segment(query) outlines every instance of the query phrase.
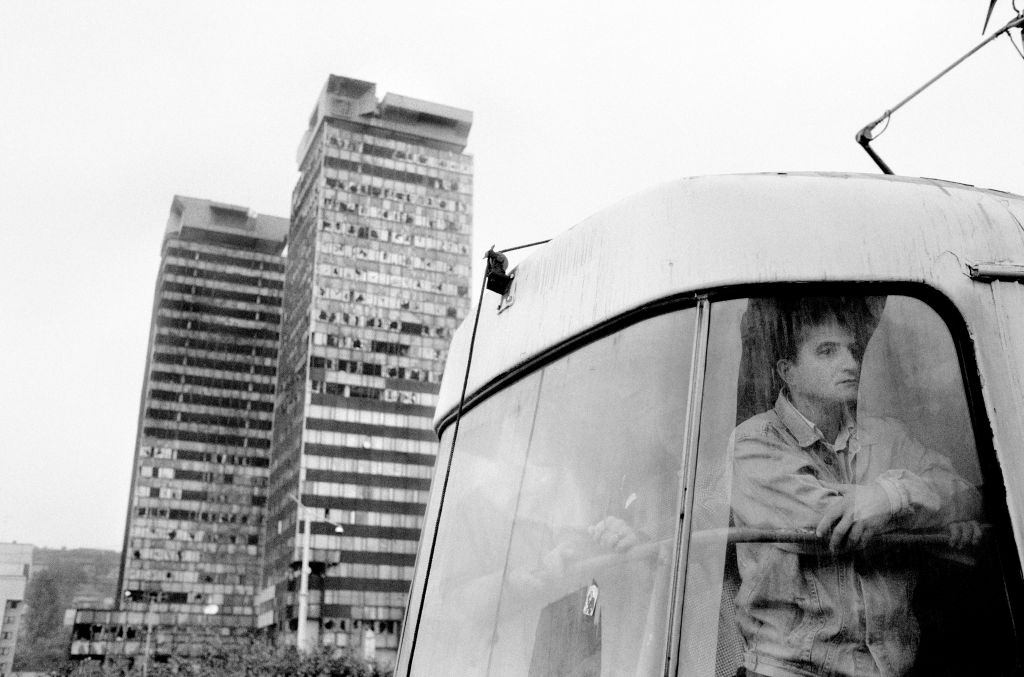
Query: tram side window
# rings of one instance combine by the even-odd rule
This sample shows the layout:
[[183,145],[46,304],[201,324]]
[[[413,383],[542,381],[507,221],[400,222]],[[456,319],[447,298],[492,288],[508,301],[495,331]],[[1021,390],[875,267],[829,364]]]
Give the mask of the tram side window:
[[576,350],[493,396],[465,415],[456,448],[412,665],[412,675],[646,675],[659,673],[664,662],[680,501],[684,428],[695,320],[692,308],[643,321]]
[[957,354],[945,322],[928,304],[910,297],[779,296],[718,302],[713,304],[685,586],[680,674],[695,675],[921,675],[1011,674],[1016,646],[993,539],[985,533],[982,478]]

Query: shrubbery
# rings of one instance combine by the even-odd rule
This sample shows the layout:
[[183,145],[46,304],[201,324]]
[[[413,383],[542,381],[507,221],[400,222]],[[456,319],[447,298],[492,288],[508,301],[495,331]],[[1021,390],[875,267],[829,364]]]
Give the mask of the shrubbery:
[[[293,647],[276,648],[264,641],[254,640],[250,644],[240,647],[205,647],[199,655],[186,657],[172,656],[165,662],[152,663],[148,666],[147,677],[390,677],[391,672],[342,650],[324,647],[308,654],[301,654]],[[142,677],[142,661],[137,659],[134,664],[92,661],[69,663],[53,674],[58,677]]]

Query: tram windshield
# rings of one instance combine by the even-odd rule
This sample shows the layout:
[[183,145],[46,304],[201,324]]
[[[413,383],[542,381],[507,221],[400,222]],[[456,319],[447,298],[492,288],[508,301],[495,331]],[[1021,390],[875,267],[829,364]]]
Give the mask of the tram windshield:
[[679,675],[756,675],[922,675],[1015,674],[1014,639],[994,540],[987,532],[983,480],[958,356],[945,321],[925,302],[905,297],[780,297],[731,300],[712,304],[686,570]]
[[[1012,674],[1016,664],[1014,637],[991,516],[986,492],[1001,492],[998,478],[981,470],[959,357],[945,322],[927,303],[907,296],[785,296],[714,301],[703,314],[691,307],[648,319],[579,348],[508,386],[469,411],[461,423],[430,573],[417,627],[410,674],[531,675],[661,675],[668,655],[678,652],[680,676]],[[453,433],[449,425],[441,442],[443,465]],[[426,520],[431,521],[441,498],[435,490]],[[422,561],[412,592],[423,591]]]

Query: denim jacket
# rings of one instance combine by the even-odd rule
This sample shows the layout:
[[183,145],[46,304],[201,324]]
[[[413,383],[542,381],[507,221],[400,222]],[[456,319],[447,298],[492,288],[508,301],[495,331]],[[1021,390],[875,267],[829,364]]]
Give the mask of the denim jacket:
[[[736,599],[737,618],[745,645],[746,668],[771,677],[823,675],[899,677],[912,669],[920,634],[910,606],[917,577],[913,558],[905,554],[862,551],[835,555],[812,546],[793,544],[738,544],[736,550],[742,583]],[[892,419],[862,418],[850,423],[833,446],[826,443],[817,428],[801,415],[783,394],[773,408],[738,425],[729,443],[734,462],[733,517],[737,526],[814,530],[826,509],[841,496],[830,484],[879,484],[889,496],[893,528],[906,529],[939,528],[956,521],[978,518],[981,498],[975,489],[959,477],[947,459],[916,442],[901,423]]]

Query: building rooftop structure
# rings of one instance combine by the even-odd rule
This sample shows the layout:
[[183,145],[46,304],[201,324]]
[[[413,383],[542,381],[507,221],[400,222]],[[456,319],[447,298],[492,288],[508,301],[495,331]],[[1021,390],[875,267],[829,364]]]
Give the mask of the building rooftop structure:
[[465,149],[473,119],[472,111],[400,95],[389,93],[377,101],[375,83],[330,74],[310,117],[308,128],[302,138],[297,153],[297,161],[301,164],[323,119],[336,118],[364,124],[368,127],[388,132],[391,139],[407,135],[410,141],[422,145],[432,145],[439,149],[461,152]]
[[280,253],[288,235],[289,219],[258,214],[246,207],[197,198],[174,195],[165,232],[165,240],[174,237],[185,240],[197,240],[209,243],[248,248],[263,253]]

